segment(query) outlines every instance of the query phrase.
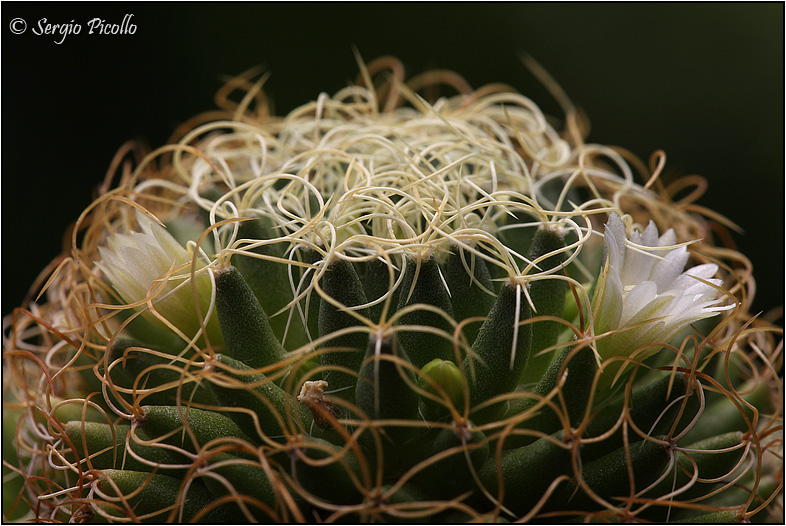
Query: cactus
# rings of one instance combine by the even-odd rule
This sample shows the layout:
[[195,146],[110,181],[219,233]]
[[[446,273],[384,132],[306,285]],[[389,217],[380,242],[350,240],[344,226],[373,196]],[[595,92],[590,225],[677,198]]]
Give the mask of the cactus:
[[37,301],[16,309],[4,322],[4,519],[45,521],[259,522],[658,521],[782,521],[782,344],[777,326],[748,312],[754,289],[748,261],[733,249],[712,244],[730,221],[675,196],[681,187],[662,183],[657,155],[651,169],[619,149],[584,142],[569,104],[565,134],[558,133],[531,100],[497,84],[470,92],[456,76],[437,73],[427,78],[460,91],[428,102],[415,91],[424,83],[385,74],[401,69],[387,58],[363,65],[357,84],[297,108],[284,118],[272,118],[255,87],[220,119],[202,124],[121,174],[118,187],[100,195],[78,221],[66,256],[47,276]]

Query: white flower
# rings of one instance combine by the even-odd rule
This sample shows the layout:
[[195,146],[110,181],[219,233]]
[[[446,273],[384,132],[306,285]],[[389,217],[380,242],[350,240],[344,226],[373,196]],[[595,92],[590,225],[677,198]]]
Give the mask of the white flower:
[[677,241],[674,231],[670,229],[658,238],[658,229],[652,221],[641,235],[635,230],[628,239],[623,222],[616,213],[611,213],[605,229],[605,262],[593,301],[595,317],[594,328],[597,337],[612,330],[616,333],[597,339],[597,346],[601,359],[623,355],[642,359],[657,351],[657,345],[643,350],[648,345],[659,343],[666,344],[690,323],[712,316],[731,307],[718,298],[718,288],[722,280],[713,278],[719,268],[714,264],[702,264],[683,271],[689,257],[686,247],[666,248],[675,245]]
[[[190,265],[193,255],[183,247],[161,226],[137,210],[136,219],[142,231],[126,234],[116,233],[109,237],[106,247],[98,247],[101,258],[96,264],[123,300],[128,303],[135,303],[147,299],[151,292],[155,295],[153,302],[155,310],[191,339],[201,327],[197,317],[190,278]],[[208,315],[211,295],[211,282],[204,273],[196,278],[196,283],[202,316]],[[219,334],[216,317],[211,315],[208,325],[208,335]],[[154,317],[148,315],[149,319],[160,326],[162,322]],[[162,279],[170,273],[167,283],[161,288]]]

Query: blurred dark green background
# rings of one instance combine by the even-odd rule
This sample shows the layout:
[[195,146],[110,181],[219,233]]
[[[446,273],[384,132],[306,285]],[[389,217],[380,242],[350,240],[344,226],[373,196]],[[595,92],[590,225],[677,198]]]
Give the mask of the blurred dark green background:
[[[784,303],[784,67],[783,4],[510,4],[315,4],[7,3],[2,4],[2,91],[2,314],[19,304],[36,275],[60,250],[63,231],[90,202],[92,189],[100,182],[117,148],[127,139],[144,138],[153,147],[161,145],[179,122],[211,107],[223,74],[234,75],[261,63],[274,73],[266,86],[279,114],[318,96],[320,91],[336,92],[357,74],[351,46],[356,45],[366,60],[385,54],[398,55],[412,74],[433,67],[460,71],[473,86],[505,81],[529,96],[549,114],[560,115],[558,107],[517,58],[521,50],[533,55],[592,119],[590,141],[624,146],[645,159],[657,148],[667,151],[668,171],[678,174],[701,173],[711,185],[700,203],[724,213],[747,231],[734,239],[755,264],[759,289],[755,309],[766,310]],[[128,12],[137,28],[135,35],[87,35],[87,21],[96,16],[118,24]],[[30,32],[43,17],[51,23],[81,23],[83,32],[55,45],[61,35],[39,36]],[[11,20],[18,17],[26,20],[28,31],[18,36],[10,31]]]

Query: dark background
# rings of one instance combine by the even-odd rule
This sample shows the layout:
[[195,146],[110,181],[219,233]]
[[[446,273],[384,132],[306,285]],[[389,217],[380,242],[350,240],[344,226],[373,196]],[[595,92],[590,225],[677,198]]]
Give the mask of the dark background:
[[[670,173],[705,175],[711,187],[700,203],[723,213],[747,231],[734,239],[754,263],[759,287],[755,310],[766,310],[784,303],[784,67],[783,4],[449,4],[238,4],[2,3],[2,314],[19,305],[38,272],[60,251],[63,231],[91,201],[91,191],[102,179],[117,148],[128,139],[143,138],[154,148],[163,144],[176,126],[194,114],[213,108],[213,97],[224,75],[235,75],[260,63],[274,73],[266,85],[280,115],[320,94],[336,92],[357,75],[353,44],[367,61],[384,54],[399,56],[411,75],[433,67],[457,70],[475,87],[491,82],[507,82],[534,100],[547,114],[560,115],[559,108],[517,58],[522,50],[536,57],[591,119],[590,141],[624,146],[646,160],[655,149],[665,149]],[[126,13],[133,14],[135,35],[87,35],[87,20],[97,17],[119,24]],[[30,32],[43,17],[51,23],[81,23],[83,31],[58,45],[61,35],[39,36]],[[17,16],[27,20],[28,30],[14,36],[8,25]]]

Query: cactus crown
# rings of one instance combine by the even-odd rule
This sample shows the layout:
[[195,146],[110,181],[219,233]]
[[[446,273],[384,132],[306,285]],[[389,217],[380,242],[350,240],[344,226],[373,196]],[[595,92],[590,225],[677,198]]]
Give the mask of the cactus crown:
[[[398,63],[384,58],[362,66],[358,83],[298,108],[282,119],[270,115],[260,79],[242,75],[228,86],[244,93],[238,103],[226,99],[222,117],[197,118],[175,142],[125,164],[115,189],[108,185],[75,225],[72,244],[44,284],[43,301],[14,311],[4,343],[6,412],[15,418],[16,459],[5,464],[24,483],[10,512],[48,520],[252,521],[415,520],[423,521],[616,519],[634,520],[778,518],[781,489],[774,446],[781,443],[780,409],[770,396],[782,396],[780,345],[775,327],[746,313],[754,288],[745,257],[712,241],[729,221],[677,197],[684,187],[660,181],[664,154],[655,154],[649,168],[622,149],[583,142],[573,107],[567,105],[567,131],[559,132],[531,100],[500,84],[472,90],[456,75],[437,71],[405,82]],[[426,101],[417,92],[441,84],[459,93]]]

